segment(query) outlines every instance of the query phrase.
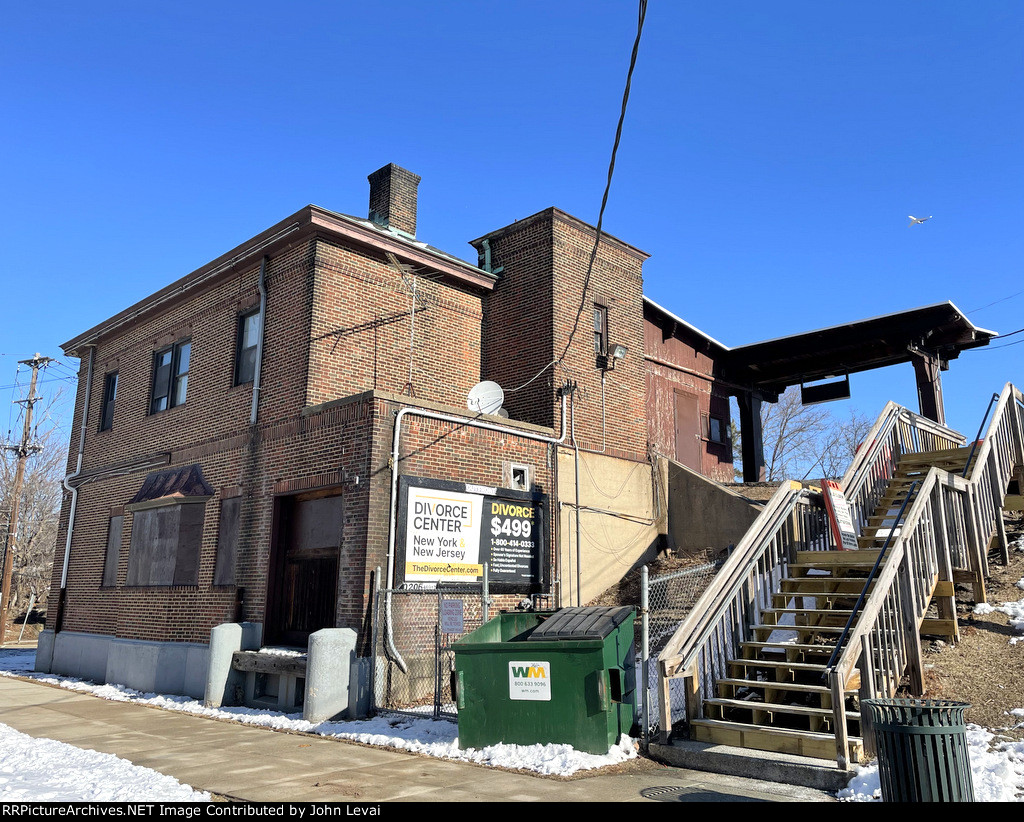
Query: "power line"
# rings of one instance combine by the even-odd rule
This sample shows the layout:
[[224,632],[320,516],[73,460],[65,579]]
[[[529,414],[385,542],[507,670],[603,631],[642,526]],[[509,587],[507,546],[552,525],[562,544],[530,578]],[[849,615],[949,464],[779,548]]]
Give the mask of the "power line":
[[640,0],[638,12],[638,21],[636,35],[632,49],[619,118],[609,164],[607,179],[597,221],[594,245],[589,260],[582,291],[581,300],[576,316],[573,327],[558,363],[564,360],[578,330],[580,319],[586,304],[586,297],[599,246],[604,215],[609,195],[617,151],[620,143],[622,130],[630,92],[632,75],[635,67],[643,27],[647,9],[647,0]]

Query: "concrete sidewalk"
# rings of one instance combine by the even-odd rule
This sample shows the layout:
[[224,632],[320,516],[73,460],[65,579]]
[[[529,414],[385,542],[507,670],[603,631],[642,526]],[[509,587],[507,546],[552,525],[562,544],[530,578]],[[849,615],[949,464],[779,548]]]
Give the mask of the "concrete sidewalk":
[[582,802],[835,801],[829,794],[809,789],[664,766],[645,761],[630,774],[597,773],[572,779],[546,778],[310,735],[282,732],[105,699],[13,677],[0,677],[0,722],[24,733],[114,755],[170,776],[194,788],[236,800],[272,802]]

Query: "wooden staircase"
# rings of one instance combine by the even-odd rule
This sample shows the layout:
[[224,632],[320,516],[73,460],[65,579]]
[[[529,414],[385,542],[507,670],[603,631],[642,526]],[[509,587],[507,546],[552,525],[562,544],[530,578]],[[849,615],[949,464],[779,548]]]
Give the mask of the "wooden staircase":
[[[703,717],[691,719],[691,738],[699,741],[825,759],[836,757],[832,695],[824,678],[825,669],[887,539],[899,526],[898,517],[911,509],[920,481],[933,465],[960,476],[969,458],[970,447],[902,456],[885,492],[859,538],[860,551],[799,551],[773,594],[771,607],[762,610],[758,622],[748,626],[750,638],[739,643],[740,656],[726,660],[727,675],[716,680],[715,696],[703,701]],[[953,582],[935,583],[931,593],[937,609],[935,617],[920,621],[920,633],[958,640]],[[845,683],[849,761],[857,762],[863,754],[859,707],[859,671]],[[977,582],[977,574],[961,568],[962,581]]]
[[[741,656],[726,661],[728,675],[717,680],[717,696],[704,700],[704,718],[691,720],[691,737],[699,741],[826,759],[835,758],[836,743],[833,731],[832,695],[822,675],[879,551],[800,551],[772,599],[772,606],[762,610],[759,622],[750,627],[750,639],[740,643]],[[862,752],[857,694],[859,678],[846,682],[850,759],[857,762]]]

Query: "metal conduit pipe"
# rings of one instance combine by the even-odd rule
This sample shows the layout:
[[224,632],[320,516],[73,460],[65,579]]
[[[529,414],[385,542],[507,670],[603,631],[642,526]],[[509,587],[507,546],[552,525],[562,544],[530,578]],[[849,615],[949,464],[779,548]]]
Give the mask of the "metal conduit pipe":
[[66,476],[63,482],[64,488],[72,494],[68,520],[59,596],[58,601],[57,616],[54,622],[54,633],[59,632],[62,618],[62,614],[67,582],[70,555],[77,504],[78,494],[78,488],[70,485],[71,481],[80,475],[82,468],[91,391],[92,387],[96,347],[91,344],[88,364],[82,415],[80,425],[79,444],[75,470]]
[[556,445],[564,443],[566,436],[566,398],[563,392],[561,415],[561,436],[556,438],[519,430],[477,419],[462,417],[405,406],[396,413],[391,460],[391,489],[387,567],[386,609],[387,623],[387,649],[404,673],[407,669],[404,661],[394,646],[391,619],[391,593],[394,583],[396,539],[396,526],[400,449],[401,425],[405,416],[418,416],[470,427],[485,429]]

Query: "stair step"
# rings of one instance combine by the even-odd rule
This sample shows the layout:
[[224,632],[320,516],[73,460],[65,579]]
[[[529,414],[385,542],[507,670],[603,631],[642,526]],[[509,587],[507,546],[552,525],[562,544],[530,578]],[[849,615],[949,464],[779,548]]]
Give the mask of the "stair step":
[[836,566],[858,565],[865,562],[872,563],[877,559],[877,552],[866,551],[854,552],[845,550],[841,551],[796,551],[796,567],[805,566],[811,566],[829,570]]
[[797,673],[808,675],[819,675],[825,672],[825,663],[816,664],[812,663],[752,659],[730,658],[727,663],[727,667],[731,672],[753,670],[775,671],[777,681],[782,682],[789,681],[777,679],[780,676],[794,677]]
[[848,608],[834,609],[830,603],[841,601],[848,602],[852,605],[860,593],[793,592],[776,592],[772,594],[773,608],[789,608],[794,601],[812,600],[817,607],[802,608],[798,607],[794,610],[850,612]]
[[866,581],[862,578],[803,577],[802,577],[798,578],[787,578],[780,581],[781,593],[789,593],[793,595],[810,595],[819,594],[823,595],[836,594],[856,597],[863,591]]
[[[799,693],[810,696],[817,696],[820,700],[830,701],[832,696],[830,686],[804,683],[754,680],[732,677],[716,678],[716,682],[720,687],[725,686],[733,689],[733,693],[740,689],[761,690]],[[856,685],[850,685],[844,693],[848,696],[858,696],[858,691]]]
[[[787,642],[772,642],[768,640],[758,640],[740,642],[740,648],[745,651],[750,651],[754,653],[785,653],[790,660],[790,654],[815,655],[831,655],[835,647],[834,643],[828,645],[809,643]],[[745,658],[767,659],[770,657],[746,657]]]
[[[691,721],[691,737],[699,741],[822,759],[836,759],[836,738],[832,734],[756,726],[719,720],[701,719]],[[863,757],[863,740],[857,737],[849,737],[847,759],[855,763]]]
[[[723,709],[727,708],[810,717],[831,719],[833,715],[832,709],[793,704],[737,699],[714,697],[705,700],[705,705],[715,706]],[[860,722],[860,716],[859,712],[846,711],[846,715],[849,720]]]
[[[844,625],[852,613],[852,609],[827,609],[784,607],[771,607],[761,612],[762,625],[774,625],[781,629],[803,627],[814,627],[839,623]],[[791,614],[797,622],[791,623],[780,623],[778,619]],[[806,621],[800,622],[802,616]]]

